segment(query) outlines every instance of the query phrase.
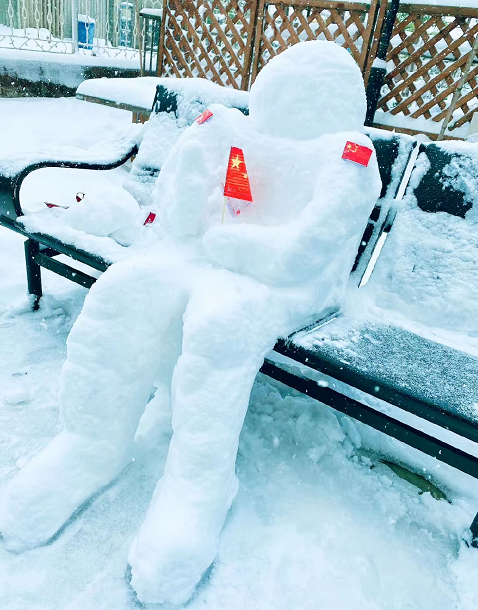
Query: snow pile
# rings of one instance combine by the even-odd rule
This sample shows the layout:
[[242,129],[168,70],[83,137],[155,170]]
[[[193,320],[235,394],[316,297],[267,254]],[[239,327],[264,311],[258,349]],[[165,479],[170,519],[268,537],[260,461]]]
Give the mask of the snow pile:
[[233,89],[224,87],[202,78],[149,77],[132,78],[111,78],[89,79],[82,82],[76,91],[79,95],[96,97],[113,102],[131,105],[150,110],[152,107],[157,85],[162,85],[169,91],[177,94],[182,105],[190,101],[199,102],[203,104],[220,103],[226,106],[247,107],[248,92]]
[[[478,205],[473,205],[478,199],[478,173],[477,154],[475,158],[468,156],[453,157],[450,162],[443,170],[443,177],[441,181],[444,186],[463,193],[463,199],[466,204],[470,204],[470,208],[466,214],[466,221],[478,222]],[[478,153],[478,149],[474,152]]]
[[[49,150],[63,149],[67,145],[77,148],[87,149],[114,136],[119,136],[119,132],[128,132],[131,126],[131,113],[122,110],[81,102],[73,98],[0,98],[2,123],[2,146],[0,150],[0,160],[10,155],[15,156],[28,150],[32,152],[43,151],[47,145]],[[72,170],[54,170],[59,176],[70,175]],[[59,178],[50,180],[50,192],[60,182]],[[81,179],[85,179],[85,172],[79,171],[75,174]],[[91,172],[89,175],[105,176],[105,173]],[[38,183],[37,187],[40,189],[46,185]]]
[[101,165],[114,163],[129,153],[134,146],[138,145],[141,141],[143,130],[143,125],[132,124],[125,130],[116,130],[106,139],[92,146],[86,151],[76,146],[67,146],[47,148],[40,151],[19,153],[0,158],[0,173],[7,177],[13,177],[29,166],[38,163],[47,166],[49,162],[56,163],[62,162],[74,164],[74,163],[97,164]]
[[[14,173],[32,162],[40,162],[44,159],[89,159],[94,162],[104,159],[112,160],[127,152],[141,138],[142,126],[131,125],[130,112],[86,103],[71,98],[55,99],[42,98],[38,99],[22,98],[18,99],[1,99],[2,135],[4,144],[0,151],[2,171],[9,167]],[[46,233],[86,251],[97,254],[107,261],[114,262],[127,255],[129,251],[122,245],[142,243],[149,238],[147,226],[138,231],[115,232],[113,238],[98,237],[71,227],[64,221],[60,210],[46,208],[45,202],[74,207],[81,205],[74,197],[80,191],[90,195],[107,192],[109,197],[121,197],[125,194],[121,186],[129,175],[124,165],[110,171],[96,171],[65,168],[43,168],[29,174],[22,184],[20,194],[21,204],[25,215],[19,219],[29,231]],[[147,210],[142,210],[142,222],[147,217]]]
[[135,199],[123,189],[112,192],[110,188],[85,195],[82,201],[66,210],[59,209],[58,213],[67,225],[75,229],[97,236],[108,236],[122,229],[142,226],[143,215]]
[[[333,43],[311,42],[297,45],[272,60],[259,75],[251,93],[251,118],[244,117],[239,111],[212,105],[213,117],[184,131],[164,164],[154,194],[160,222],[152,227],[158,242],[142,254],[112,266],[92,288],[68,340],[68,356],[61,375],[60,412],[64,430],[11,480],[4,496],[0,516],[0,530],[9,548],[28,548],[50,540],[77,509],[118,476],[135,455],[134,438],[149,434],[160,414],[171,407],[173,432],[163,478],[158,482],[146,518],[130,551],[133,586],[142,602],[185,602],[217,554],[219,535],[239,485],[234,470],[240,434],[256,372],[277,339],[315,316],[319,310],[342,301],[353,260],[369,215],[380,193],[380,179],[375,154],[366,167],[341,158],[347,141],[373,148],[362,127],[365,110],[365,93],[359,69],[345,50]],[[243,148],[255,202],[237,219],[221,224],[223,204],[222,188],[231,145]],[[293,97],[271,99],[262,79],[275,91],[291,78],[301,110]],[[259,120],[267,114],[264,107],[278,119],[277,124]],[[306,117],[315,122],[305,131],[302,123]],[[329,79],[332,64],[336,78]],[[144,411],[153,388],[154,396]]]
[[[53,187],[42,198],[40,193],[30,191],[25,203],[23,183],[21,193],[24,216],[19,217],[18,221],[30,232],[46,233],[67,243],[104,257],[108,260],[118,260],[114,254],[115,244],[108,242],[115,241],[123,245],[129,245],[140,240],[144,232],[139,230],[146,217],[139,207],[137,202],[128,192],[106,180],[94,180],[90,191],[80,177],[79,189],[88,191],[87,196],[81,203],[76,202],[73,187],[67,194],[63,192],[59,199],[55,199]],[[132,149],[140,143],[144,126],[129,124],[127,129],[115,130],[111,136],[86,149],[75,146],[54,146],[39,152],[16,153],[0,159],[0,173],[6,176],[16,176],[29,166],[37,164],[41,166],[65,164],[102,165],[113,164],[128,155]],[[97,237],[112,237],[107,242],[95,239]],[[46,203],[61,207],[45,208]],[[24,181],[36,175],[36,171]],[[62,169],[62,177],[66,171]]]
[[128,54],[128,49],[111,49],[113,57],[103,54],[92,55],[92,51],[83,48],[77,53],[58,53],[46,51],[5,48],[0,45],[0,62],[5,72],[17,79],[25,79],[31,82],[45,81],[62,85],[75,90],[85,79],[85,72],[89,72],[87,66],[98,66],[114,68],[139,70],[139,58],[136,54],[136,59],[127,59],[123,58]]
[[137,107],[146,111],[150,111],[152,107],[157,85],[164,79],[153,77],[113,78],[104,78],[90,79],[84,80],[78,87],[75,94],[81,98],[83,96],[97,98],[117,104],[123,104]]

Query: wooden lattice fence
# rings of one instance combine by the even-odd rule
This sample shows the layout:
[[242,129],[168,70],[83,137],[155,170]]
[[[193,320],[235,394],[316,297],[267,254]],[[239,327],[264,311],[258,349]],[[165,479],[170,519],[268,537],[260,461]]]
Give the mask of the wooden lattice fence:
[[379,4],[377,0],[372,0],[371,4],[355,2],[335,2],[324,0],[310,0],[306,2],[299,0],[284,0],[280,2],[267,2],[261,0],[258,13],[258,24],[255,42],[252,82],[257,73],[270,59],[290,46],[299,42],[319,39],[333,41],[347,48],[362,70],[365,71],[369,57],[375,23]]
[[260,69],[274,56],[293,44],[301,41],[319,39],[335,41],[348,49],[364,71],[368,61],[373,40],[374,28],[379,9],[379,0],[372,0],[371,4],[356,2],[336,2],[325,0],[285,0],[281,2],[267,2],[263,0],[168,0],[165,6],[163,19],[158,74],[165,76],[201,76],[218,83],[241,89],[248,89]]
[[[387,0],[371,0],[367,2],[340,2],[329,0],[165,0],[159,52],[157,75],[183,77],[197,76],[238,89],[247,90],[260,70],[271,58],[297,42],[318,39],[333,41],[347,48],[360,67],[366,82],[376,53],[387,10]],[[453,7],[401,4],[387,57],[388,70],[378,108],[389,114],[428,119],[435,125],[442,122],[448,112],[454,91],[460,86],[474,40],[478,32],[478,9]],[[478,83],[478,61],[474,60],[467,74],[457,102],[454,117],[449,126],[451,130],[468,123],[477,107]],[[408,131],[427,131],[422,124],[415,130],[412,122],[406,125]],[[402,118],[391,122],[398,128]]]
[[[401,113],[415,119],[420,117],[441,123],[445,117],[453,94],[459,83],[478,31],[478,10],[460,7],[427,6],[419,5],[401,4],[387,57],[388,66],[391,62],[394,67],[388,70],[378,108],[394,115]],[[478,65],[475,60],[465,79],[465,83],[455,107],[454,121],[448,128],[452,130],[470,121],[477,104],[478,84]]]
[[174,76],[181,77],[200,76],[217,83],[240,89],[247,89],[249,85],[252,54],[256,23],[257,0],[170,0],[165,4],[159,53],[158,73],[164,76]]

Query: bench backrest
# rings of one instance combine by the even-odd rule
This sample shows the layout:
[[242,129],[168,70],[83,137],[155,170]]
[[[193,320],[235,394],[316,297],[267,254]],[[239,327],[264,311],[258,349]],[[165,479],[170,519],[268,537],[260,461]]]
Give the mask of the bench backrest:
[[396,198],[403,180],[408,163],[417,141],[408,135],[396,134],[373,128],[367,128],[366,132],[372,141],[375,149],[382,183],[382,189],[378,200],[371,214],[362,238],[352,271],[355,283],[359,284],[361,280],[379,239],[385,227],[389,213],[392,207],[396,205]]
[[421,144],[406,195],[396,217],[369,285],[376,292],[378,304],[399,311],[407,317],[426,325],[453,331],[459,331],[478,336],[478,145],[459,142]]
[[194,79],[168,79],[168,86],[162,85],[157,86],[152,108],[154,113],[171,112],[179,116],[178,112],[184,112],[184,106],[181,107],[181,102],[186,100],[188,106],[194,107],[195,111],[197,110],[204,111],[210,104],[219,103],[227,107],[232,107],[237,108],[247,115],[248,113],[248,93],[243,91],[239,91],[221,86],[202,79]]
[[184,129],[193,123],[196,118],[213,103],[219,103],[232,108],[237,108],[248,115],[248,93],[220,86],[204,79],[197,78],[169,79],[163,79],[166,84],[157,86],[152,108],[152,114],[146,126],[146,130],[138,153],[132,165],[130,176],[124,185],[127,190],[133,194],[140,204],[147,205],[160,170],[169,153]]

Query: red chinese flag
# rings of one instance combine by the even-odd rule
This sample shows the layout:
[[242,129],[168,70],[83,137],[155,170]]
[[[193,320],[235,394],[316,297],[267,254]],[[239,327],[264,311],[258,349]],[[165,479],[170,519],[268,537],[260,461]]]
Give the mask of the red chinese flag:
[[204,123],[213,116],[213,113],[208,109],[207,109],[194,120],[200,125]]
[[143,226],[147,226],[151,224],[155,221],[156,215],[155,213],[151,212],[150,212],[147,217],[143,224],[145,225]]
[[47,202],[44,202],[47,207],[51,209],[55,208],[68,209],[68,206],[63,206]]
[[347,141],[342,155],[342,159],[349,160],[367,167],[372,154],[373,150],[369,148],[355,143],[350,141]]
[[235,147],[231,147],[224,191],[224,196],[249,202],[253,201],[246,167],[244,159],[244,155],[242,149]]

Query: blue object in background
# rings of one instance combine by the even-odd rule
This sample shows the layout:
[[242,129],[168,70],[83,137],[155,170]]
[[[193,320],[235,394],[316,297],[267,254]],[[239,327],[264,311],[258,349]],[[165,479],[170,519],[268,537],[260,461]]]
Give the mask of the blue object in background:
[[119,47],[133,47],[134,16],[134,5],[132,2],[122,1],[119,6]]
[[93,50],[93,45],[95,30],[95,20],[85,15],[78,15],[78,47]]

